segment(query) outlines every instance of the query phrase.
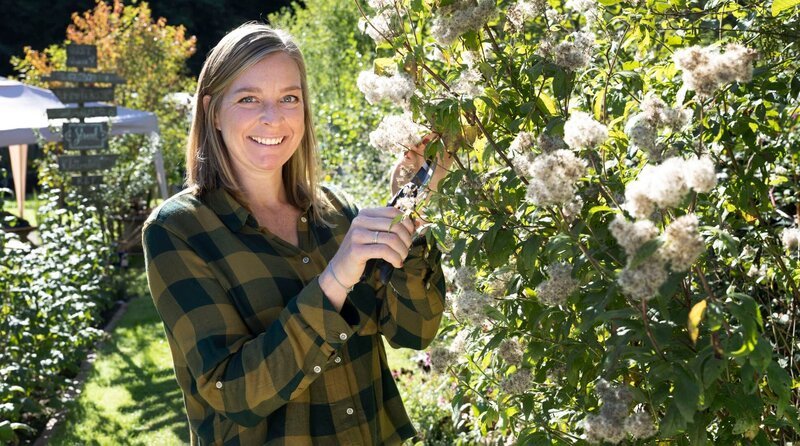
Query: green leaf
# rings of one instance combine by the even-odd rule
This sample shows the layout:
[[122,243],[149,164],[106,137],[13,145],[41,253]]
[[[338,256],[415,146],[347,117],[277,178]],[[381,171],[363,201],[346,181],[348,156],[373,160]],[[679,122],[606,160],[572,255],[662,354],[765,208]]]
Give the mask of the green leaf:
[[663,243],[663,240],[659,238],[654,239],[649,241],[642,245],[637,251],[633,258],[629,263],[628,267],[632,269],[636,268],[646,261],[650,257],[654,254]]
[[800,4],[800,0],[774,0],[772,6],[772,10],[771,10],[773,17],[778,15],[783,11],[794,7]]
[[675,379],[676,379],[673,395],[673,400],[676,406],[686,421],[690,422],[694,419],[694,415],[697,409],[700,395],[700,387],[696,382],[694,377],[679,367],[676,367]]
[[779,400],[777,406],[777,416],[781,417],[786,410],[790,402],[791,394],[791,389],[792,379],[785,369],[781,368],[776,362],[771,362],[767,369],[767,374],[768,384],[771,390],[777,395]]

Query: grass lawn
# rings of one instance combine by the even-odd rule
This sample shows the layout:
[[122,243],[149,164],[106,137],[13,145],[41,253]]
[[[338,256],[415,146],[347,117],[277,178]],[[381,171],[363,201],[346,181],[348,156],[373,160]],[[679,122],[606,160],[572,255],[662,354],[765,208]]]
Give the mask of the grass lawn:
[[[128,309],[110,338],[97,353],[97,358],[81,395],[70,407],[67,417],[49,443],[53,445],[179,445],[188,443],[188,427],[180,391],[174,377],[171,357],[160,320],[149,297],[139,297],[130,301]],[[385,344],[390,366],[394,369],[415,367],[409,356],[414,352],[406,349],[396,350]],[[413,389],[404,389],[401,382],[401,391],[408,398],[413,397]]]
[[[38,208],[40,204],[38,200],[32,196],[28,195],[24,204],[24,218],[33,226],[38,226]],[[16,199],[5,195],[3,203],[3,210],[18,216]]]
[[174,377],[171,357],[160,320],[149,297],[140,297],[130,301],[128,310],[113,333],[110,340],[98,351],[96,361],[80,397],[72,405],[67,418],[49,444],[56,445],[175,445],[188,443],[188,424],[186,420],[181,394]]

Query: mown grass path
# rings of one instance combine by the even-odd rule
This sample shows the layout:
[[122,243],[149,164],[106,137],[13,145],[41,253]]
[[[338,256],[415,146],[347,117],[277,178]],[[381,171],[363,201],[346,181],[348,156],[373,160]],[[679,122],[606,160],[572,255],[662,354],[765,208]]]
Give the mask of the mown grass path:
[[71,405],[67,417],[52,439],[49,445],[179,445],[188,443],[188,427],[180,391],[174,377],[171,357],[160,320],[149,297],[139,297],[130,301],[128,309],[109,339],[98,351],[96,360],[79,398]]

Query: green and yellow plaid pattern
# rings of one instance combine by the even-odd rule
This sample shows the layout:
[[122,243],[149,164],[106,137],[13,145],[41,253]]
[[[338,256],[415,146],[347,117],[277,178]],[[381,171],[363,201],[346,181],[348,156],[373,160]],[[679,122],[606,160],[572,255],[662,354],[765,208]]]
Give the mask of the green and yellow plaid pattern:
[[178,383],[183,391],[193,445],[359,445],[398,444],[415,435],[387,363],[381,334],[393,345],[423,350],[433,339],[439,326],[444,304],[444,283],[438,250],[418,236],[402,269],[395,271],[387,287],[374,279],[357,284],[338,313],[320,289],[318,276],[336,252],[358,210],[342,193],[324,188],[338,212],[328,218],[337,226],[330,228],[312,223],[310,208],[305,209],[298,223],[299,248],[259,228],[255,218],[225,190],[215,190],[199,198],[186,191],[166,200],[145,223],[143,238],[150,291],[164,324]]

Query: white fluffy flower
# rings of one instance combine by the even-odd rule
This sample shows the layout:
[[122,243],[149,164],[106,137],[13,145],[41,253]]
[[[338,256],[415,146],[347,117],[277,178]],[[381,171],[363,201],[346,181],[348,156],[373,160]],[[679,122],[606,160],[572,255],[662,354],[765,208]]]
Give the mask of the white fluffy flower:
[[691,158],[687,160],[677,157],[666,159],[662,164],[645,166],[634,181],[627,185],[625,193],[626,200],[624,208],[638,218],[647,218],[657,208],[668,208],[678,206],[691,188],[700,193],[711,191],[716,183],[716,177],[713,170],[713,163],[707,158]]
[[371,8],[378,10],[380,10],[394,5],[395,1],[396,0],[368,0],[368,3]]
[[618,277],[618,283],[624,292],[635,300],[650,300],[657,294],[659,289],[668,277],[668,273],[665,262],[657,252],[636,267],[626,266],[622,271]]
[[584,148],[593,148],[603,143],[608,137],[608,130],[606,126],[596,121],[587,113],[579,111],[574,111],[564,125],[564,140],[567,145],[573,149]]
[[625,251],[628,259],[632,259],[640,248],[646,243],[654,239],[658,236],[658,230],[653,222],[649,220],[638,220],[634,222],[630,222],[621,215],[618,214],[615,218],[609,225],[609,230],[618,243]]
[[431,367],[435,372],[444,373],[448,368],[456,363],[458,358],[457,354],[446,348],[440,347],[435,347],[430,352],[430,357]]
[[660,150],[655,142],[659,129],[666,127],[676,131],[688,124],[691,115],[691,111],[678,108],[671,108],[659,98],[649,95],[640,103],[641,112],[630,117],[625,126],[625,132],[628,136],[631,146],[648,153],[651,158],[658,159]]
[[518,341],[514,339],[504,339],[498,347],[497,352],[498,356],[506,362],[506,363],[517,366],[521,364],[523,353],[522,347]]
[[546,0],[536,0],[532,1],[528,0],[520,0],[506,10],[506,17],[516,31],[518,32],[522,30],[526,21],[541,14],[545,11],[547,4]]
[[688,158],[684,164],[684,170],[687,186],[699,193],[708,193],[716,186],[717,182],[714,163],[709,157],[705,156],[700,158],[694,157]]
[[530,369],[521,369],[501,380],[500,387],[505,393],[515,395],[522,394],[529,390],[533,380],[533,379]]
[[565,40],[554,46],[552,44],[544,43],[540,45],[540,53],[552,60],[557,65],[568,70],[573,72],[585,67],[590,63],[592,56],[592,51],[595,41],[595,36],[591,32],[579,31],[570,34],[571,40]]
[[357,82],[358,87],[370,104],[374,104],[386,99],[402,107],[406,107],[408,101],[415,91],[415,87],[413,79],[405,73],[397,73],[391,76],[383,76],[377,75],[370,70],[360,72]]
[[570,150],[558,150],[551,153],[545,153],[535,158],[530,164],[528,170],[530,177],[527,192],[527,200],[536,205],[542,206],[555,204],[559,205],[567,202],[574,198],[577,186],[577,181],[583,176],[586,166],[586,162],[578,158]]
[[569,264],[563,263],[556,263],[548,266],[547,271],[549,278],[538,285],[536,290],[539,301],[548,306],[554,306],[563,305],[569,296],[579,288],[580,283],[570,275],[572,268]]
[[718,47],[712,46],[707,47],[693,46],[676,51],[673,56],[676,67],[683,71],[682,78],[686,88],[696,91],[699,96],[709,97],[721,86],[734,81],[743,82],[748,82],[752,79],[753,63],[758,55],[756,51],[737,44],[728,44],[725,52],[721,53]]
[[456,296],[452,306],[454,315],[460,320],[465,321],[469,321],[476,325],[481,325],[486,318],[484,307],[490,302],[490,298],[486,295],[475,290],[461,290]]
[[457,81],[453,85],[453,91],[468,98],[473,98],[482,95],[484,92],[484,88],[481,84],[482,80],[482,74],[476,69],[468,69],[461,73],[461,75]]
[[398,154],[415,146],[421,142],[426,129],[422,126],[413,122],[409,114],[391,115],[384,117],[376,130],[370,133],[370,144],[376,148],[394,154]]
[[782,242],[785,249],[790,251],[793,250],[800,250],[800,228],[795,227],[793,228],[785,228],[782,233]]
[[624,430],[635,439],[645,439],[651,437],[657,433],[657,430],[653,419],[648,412],[635,412],[625,419]]
[[687,214],[676,219],[668,225],[665,231],[664,245],[660,249],[665,260],[669,262],[671,270],[677,272],[687,271],[704,250],[705,246],[699,231],[699,222],[697,216],[693,214]]
[[400,26],[399,21],[396,15],[390,8],[382,12],[367,20],[360,18],[358,25],[362,33],[366,33],[374,40],[377,45],[388,41],[386,39],[392,39],[400,35]]
[[467,32],[473,30],[477,30],[483,26],[496,12],[495,0],[458,0],[453,3],[441,8],[437,11],[430,30],[431,34],[437,42],[443,45],[448,45],[454,42],[458,37]]
[[475,289],[477,279],[476,276],[476,268],[469,266],[461,266],[455,270],[453,277],[453,282],[456,287],[461,290],[471,290]]

